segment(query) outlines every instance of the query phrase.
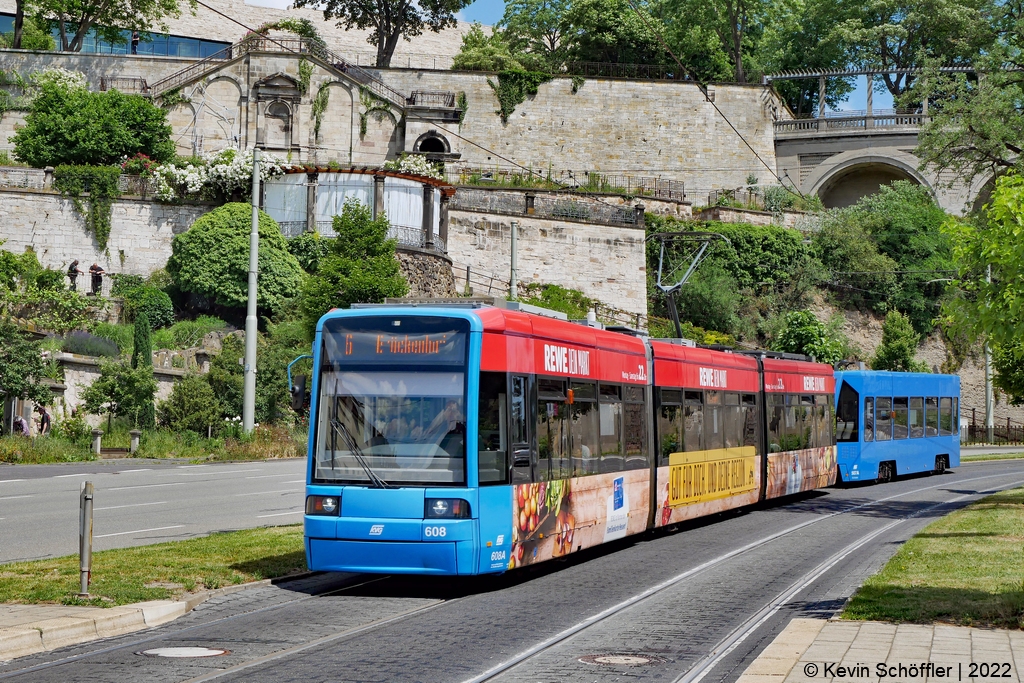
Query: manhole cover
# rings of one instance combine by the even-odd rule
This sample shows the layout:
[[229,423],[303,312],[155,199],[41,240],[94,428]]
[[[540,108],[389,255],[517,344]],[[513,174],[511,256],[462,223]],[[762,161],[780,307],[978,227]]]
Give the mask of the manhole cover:
[[590,664],[610,666],[641,666],[664,663],[666,660],[657,656],[645,654],[601,654],[599,655],[587,655],[579,658],[579,661]]
[[183,658],[194,658],[220,656],[230,654],[229,650],[200,647],[166,647],[164,648],[157,648],[138,652],[135,654],[154,657]]

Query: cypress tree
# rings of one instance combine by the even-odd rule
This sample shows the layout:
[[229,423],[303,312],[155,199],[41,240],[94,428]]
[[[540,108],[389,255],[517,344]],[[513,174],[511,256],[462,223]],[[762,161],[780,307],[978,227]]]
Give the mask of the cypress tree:
[[[137,315],[134,324],[134,347],[131,362],[132,369],[148,368],[148,372],[152,374],[152,349],[150,324],[147,314],[143,311]],[[155,406],[151,401],[142,406],[136,423],[139,428],[148,429],[155,427]]]

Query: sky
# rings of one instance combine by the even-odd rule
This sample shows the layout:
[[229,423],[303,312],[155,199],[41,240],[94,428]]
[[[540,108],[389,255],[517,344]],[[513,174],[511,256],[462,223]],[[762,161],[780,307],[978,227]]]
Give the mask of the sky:
[[[460,20],[471,22],[479,22],[485,25],[493,25],[500,20],[504,12],[504,0],[477,0],[457,14]],[[852,92],[847,101],[838,107],[843,110],[862,110],[866,109],[867,86],[865,77],[858,77],[856,90]],[[893,106],[891,94],[886,90],[880,92],[876,89],[873,100],[873,108],[878,109],[887,109]],[[269,6],[281,8],[287,7],[294,0],[247,0],[247,4]]]

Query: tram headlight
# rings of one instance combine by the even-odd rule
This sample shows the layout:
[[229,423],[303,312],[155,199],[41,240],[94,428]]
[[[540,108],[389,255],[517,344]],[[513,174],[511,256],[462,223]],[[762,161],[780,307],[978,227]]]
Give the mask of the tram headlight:
[[306,503],[305,514],[309,515],[328,516],[338,516],[340,508],[340,496],[328,496],[312,495],[306,497]]
[[425,512],[424,517],[428,519],[449,518],[468,518],[471,516],[469,503],[462,499],[440,498],[427,498],[425,501]]

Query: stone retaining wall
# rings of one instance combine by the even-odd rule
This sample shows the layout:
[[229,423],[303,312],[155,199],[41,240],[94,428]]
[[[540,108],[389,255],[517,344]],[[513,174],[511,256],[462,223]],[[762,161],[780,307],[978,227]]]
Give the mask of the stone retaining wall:
[[435,252],[407,247],[400,247],[396,253],[403,274],[406,278],[410,287],[408,296],[413,297],[446,298],[457,296],[451,259]]

